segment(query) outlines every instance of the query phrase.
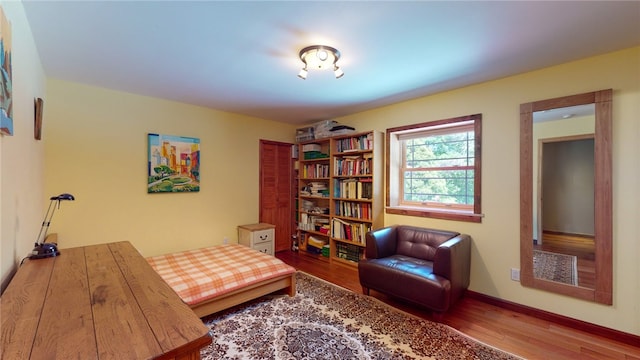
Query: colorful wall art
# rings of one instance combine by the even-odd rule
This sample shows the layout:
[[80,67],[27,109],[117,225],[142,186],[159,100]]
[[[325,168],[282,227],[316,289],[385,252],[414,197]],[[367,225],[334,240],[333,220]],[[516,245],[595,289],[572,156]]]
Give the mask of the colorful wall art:
[[153,134],[148,134],[148,193],[185,192],[198,192],[200,188],[200,140],[196,138],[169,135]]
[[0,6],[0,78],[0,133],[7,135],[13,135],[13,109],[12,86],[12,42],[11,25],[6,18],[4,11]]

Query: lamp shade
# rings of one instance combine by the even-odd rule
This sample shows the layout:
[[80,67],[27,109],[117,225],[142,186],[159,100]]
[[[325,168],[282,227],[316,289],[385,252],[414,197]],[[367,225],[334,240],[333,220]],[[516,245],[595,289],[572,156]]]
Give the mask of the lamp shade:
[[75,200],[74,196],[72,194],[66,193],[59,194],[61,195],[51,197],[50,200],[54,201],[58,200],[57,201],[67,200],[71,201]]

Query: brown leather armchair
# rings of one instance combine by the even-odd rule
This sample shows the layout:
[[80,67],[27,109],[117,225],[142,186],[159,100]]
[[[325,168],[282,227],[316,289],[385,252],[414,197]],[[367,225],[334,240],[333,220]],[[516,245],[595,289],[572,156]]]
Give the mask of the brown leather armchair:
[[371,289],[426,307],[440,314],[446,311],[461,297],[468,287],[470,280],[470,256],[471,240],[469,236],[455,232],[401,225],[395,225],[367,233],[366,242],[365,259],[360,261],[358,267],[360,283],[365,294],[369,295]]

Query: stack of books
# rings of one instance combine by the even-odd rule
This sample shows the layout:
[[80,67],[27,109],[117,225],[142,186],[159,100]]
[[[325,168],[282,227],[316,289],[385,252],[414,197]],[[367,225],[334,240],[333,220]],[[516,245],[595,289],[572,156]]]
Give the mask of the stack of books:
[[330,255],[330,246],[328,245],[324,245],[322,249],[322,256],[327,257],[331,256]]
[[313,196],[323,197],[327,197],[329,196],[329,192],[327,186],[327,184],[323,182],[310,182],[307,186],[310,195]]
[[323,247],[326,245],[326,241],[311,236],[308,238],[307,247],[307,251],[310,252],[317,254],[321,254],[322,252]]
[[327,158],[330,156],[327,154],[322,152],[322,149],[320,144],[310,143],[312,144],[306,144],[302,145],[303,157],[305,160],[320,159]]

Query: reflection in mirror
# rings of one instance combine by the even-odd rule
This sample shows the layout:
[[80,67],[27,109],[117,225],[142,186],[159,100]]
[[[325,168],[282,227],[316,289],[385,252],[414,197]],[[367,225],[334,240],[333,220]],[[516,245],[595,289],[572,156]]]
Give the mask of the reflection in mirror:
[[611,89],[534,102],[521,105],[521,157],[520,161],[521,181],[521,285],[528,286],[605,304],[612,304],[612,261],[611,243],[612,239],[611,186],[611,102]]
[[594,154],[595,104],[576,106],[533,112],[533,197],[533,272],[535,278],[594,289],[595,273],[594,212]]

